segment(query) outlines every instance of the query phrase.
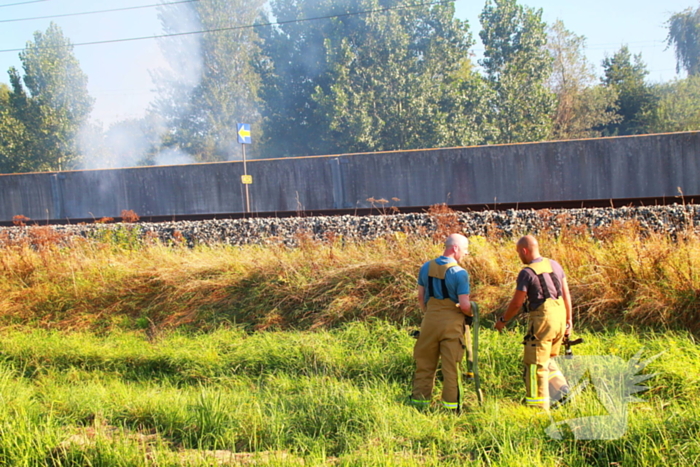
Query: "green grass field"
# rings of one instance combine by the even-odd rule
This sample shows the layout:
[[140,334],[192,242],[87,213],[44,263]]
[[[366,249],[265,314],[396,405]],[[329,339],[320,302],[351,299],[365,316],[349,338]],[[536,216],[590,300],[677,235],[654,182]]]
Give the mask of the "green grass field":
[[9,465],[211,465],[213,455],[255,465],[459,465],[473,461],[486,465],[696,465],[700,457],[700,403],[697,396],[700,385],[700,359],[691,336],[673,332],[640,334],[613,330],[582,334],[588,342],[575,348],[579,354],[617,355],[626,360],[643,348],[645,358],[667,350],[643,371],[659,374],[646,382],[649,390],[629,406],[629,419],[624,436],[616,440],[581,441],[565,435],[563,440],[552,440],[544,431],[551,422],[600,412],[589,396],[574,400],[571,406],[549,416],[521,405],[519,329],[500,335],[490,329],[482,332],[482,372],[486,403],[479,407],[468,383],[464,413],[456,416],[437,407],[421,412],[405,404],[412,373],[411,349],[414,341],[400,328],[384,322],[350,324],[334,330],[246,332],[232,328],[202,334],[171,333],[153,342],[140,333],[128,332],[99,337],[91,333],[47,331],[5,331],[2,336],[0,375],[0,464]]
[[474,295],[484,313],[480,355],[485,404],[479,407],[468,382],[463,413],[457,417],[436,406],[422,412],[406,404],[413,370],[411,329],[421,321],[415,302],[415,275],[419,265],[442,250],[433,240],[400,235],[356,245],[334,238],[324,242],[303,241],[299,247],[200,247],[193,249],[140,244],[131,237],[64,243],[53,241],[6,244],[0,259],[0,465],[37,466],[301,465],[338,466],[513,465],[579,466],[696,465],[700,460],[700,358],[695,339],[700,288],[700,239],[692,234],[671,238],[640,233],[632,226],[618,226],[618,230],[589,235],[571,231],[558,238],[542,237],[543,254],[557,258],[567,269],[576,311],[576,334],[587,341],[574,349],[577,355],[609,355],[627,361],[640,352],[643,360],[659,355],[641,373],[654,376],[644,383],[649,389],[630,404],[623,436],[607,440],[578,440],[566,430],[561,440],[552,439],[545,430],[554,422],[606,413],[593,391],[585,389],[570,405],[548,415],[522,406],[524,390],[521,380],[522,321],[501,335],[492,330],[493,314],[506,306],[519,266],[511,238],[473,238],[465,265],[471,274]]

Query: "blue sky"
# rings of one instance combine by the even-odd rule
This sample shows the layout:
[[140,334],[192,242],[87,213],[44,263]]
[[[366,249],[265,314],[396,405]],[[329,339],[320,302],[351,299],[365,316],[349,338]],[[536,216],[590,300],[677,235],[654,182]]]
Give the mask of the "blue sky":
[[[633,53],[640,53],[648,66],[650,82],[664,82],[680,76],[675,73],[675,60],[672,48],[666,50],[665,40],[667,31],[664,23],[672,13],[699,6],[697,0],[588,0],[584,1],[548,0],[521,0],[520,4],[543,9],[543,18],[550,23],[560,18],[568,29],[587,38],[587,56],[600,71],[600,63],[606,55],[611,55],[624,44],[628,45]],[[138,41],[75,47],[74,52],[89,80],[89,91],[96,101],[92,117],[106,125],[122,119],[142,116],[153,96],[150,72],[164,65],[156,39]],[[96,2],[92,0],[41,0],[21,5],[8,5],[32,0],[0,0],[0,50],[23,48],[32,38],[34,31],[46,29],[51,19],[11,22],[6,20],[156,4],[162,0],[117,0]],[[162,34],[155,7],[127,11],[53,19],[73,43],[153,36]],[[478,57],[482,49],[477,35],[479,28],[478,17],[484,5],[485,0],[456,0],[457,17],[469,20],[477,44],[474,49]],[[8,83],[7,70],[11,65],[21,68],[17,52],[0,52],[0,82]]]

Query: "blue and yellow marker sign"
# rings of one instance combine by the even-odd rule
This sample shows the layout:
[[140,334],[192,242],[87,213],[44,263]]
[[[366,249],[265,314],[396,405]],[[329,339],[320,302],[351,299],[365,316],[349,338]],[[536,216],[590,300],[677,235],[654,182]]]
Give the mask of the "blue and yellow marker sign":
[[238,142],[241,144],[250,144],[252,143],[250,127],[250,124],[238,123],[237,128]]

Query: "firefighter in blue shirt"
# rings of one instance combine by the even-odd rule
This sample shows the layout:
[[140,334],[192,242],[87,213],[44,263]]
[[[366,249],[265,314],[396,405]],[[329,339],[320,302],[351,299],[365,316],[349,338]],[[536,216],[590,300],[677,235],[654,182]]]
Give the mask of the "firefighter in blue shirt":
[[458,411],[460,407],[459,373],[458,367],[464,355],[466,345],[465,334],[467,329],[465,318],[472,315],[469,298],[470,290],[468,273],[457,264],[467,254],[468,239],[462,235],[452,234],[446,240],[443,255],[434,260],[425,263],[420,270],[418,280],[418,300],[423,316],[419,337],[414,348],[414,357],[416,365],[411,402],[418,407],[424,407],[430,404],[437,366],[440,359],[443,377],[442,404],[445,408]]

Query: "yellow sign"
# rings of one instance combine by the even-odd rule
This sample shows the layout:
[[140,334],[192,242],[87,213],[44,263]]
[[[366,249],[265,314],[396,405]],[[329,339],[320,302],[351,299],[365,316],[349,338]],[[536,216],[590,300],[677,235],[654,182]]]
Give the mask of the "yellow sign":
[[253,183],[253,180],[252,175],[242,175],[241,178],[241,183],[249,185]]

